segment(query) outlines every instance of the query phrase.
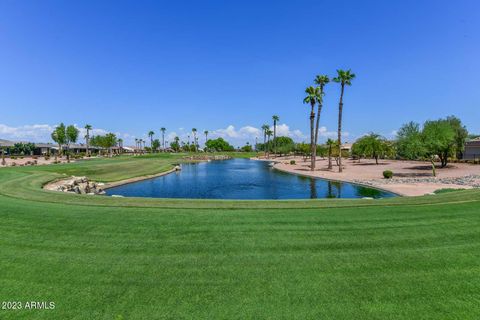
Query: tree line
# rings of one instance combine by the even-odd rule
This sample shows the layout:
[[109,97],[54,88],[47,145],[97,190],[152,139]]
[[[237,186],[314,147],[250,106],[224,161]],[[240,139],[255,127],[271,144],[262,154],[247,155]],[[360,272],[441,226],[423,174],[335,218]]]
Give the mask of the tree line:
[[449,159],[462,159],[466,141],[469,137],[468,131],[459,118],[450,115],[449,117],[442,119],[426,121],[422,126],[418,123],[412,121],[403,125],[397,132],[395,140],[390,141],[377,134],[372,133],[358,139],[352,146],[352,155],[358,159],[365,158],[374,158],[378,164],[378,158],[404,159],[407,160],[425,160],[431,163],[433,175],[436,176],[436,167],[435,163],[439,161],[442,168],[447,166]]

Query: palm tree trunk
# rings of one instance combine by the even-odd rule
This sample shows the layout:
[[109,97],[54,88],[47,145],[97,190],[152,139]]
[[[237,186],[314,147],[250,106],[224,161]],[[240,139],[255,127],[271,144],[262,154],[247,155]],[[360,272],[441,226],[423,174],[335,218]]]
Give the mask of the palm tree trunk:
[[267,145],[266,140],[267,134],[266,136],[266,132],[264,129],[264,146],[265,158],[267,154]]
[[315,151],[314,149],[315,145],[314,140],[315,139],[314,134],[314,123],[315,115],[314,110],[314,106],[313,102],[311,106],[310,123],[311,143],[311,163],[310,170],[313,171],[315,170],[315,160],[314,155]]
[[344,84],[342,82],[341,88],[341,92],[339,106],[338,125],[338,135],[339,155],[339,172],[343,172],[342,163],[342,146],[341,137],[342,125],[343,105],[343,104]]
[[328,160],[328,169],[332,169],[332,163],[331,159],[332,151],[332,146],[330,145],[329,144]]
[[273,136],[274,152],[276,158],[277,149],[276,142],[275,137],[276,139],[276,120],[274,120],[274,131]]
[[320,119],[322,108],[322,103],[319,103],[318,106],[318,110],[317,114],[315,131],[314,144],[314,151],[313,156],[314,160],[313,160],[315,165],[314,166],[316,165],[316,152],[318,140],[318,136]]

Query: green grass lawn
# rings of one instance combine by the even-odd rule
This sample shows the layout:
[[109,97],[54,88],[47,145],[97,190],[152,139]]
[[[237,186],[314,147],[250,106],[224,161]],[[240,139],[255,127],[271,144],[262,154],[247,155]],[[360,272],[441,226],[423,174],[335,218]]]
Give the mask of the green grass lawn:
[[1,319],[480,319],[480,192],[475,190],[443,193],[435,196],[376,200],[223,201],[118,198],[72,195],[41,190],[41,184],[64,175],[85,175],[100,181],[113,181],[167,170],[180,161],[177,155],[158,155],[142,157],[90,160],[71,164],[34,167],[0,168],[0,301],[55,301],[55,310],[0,310]]

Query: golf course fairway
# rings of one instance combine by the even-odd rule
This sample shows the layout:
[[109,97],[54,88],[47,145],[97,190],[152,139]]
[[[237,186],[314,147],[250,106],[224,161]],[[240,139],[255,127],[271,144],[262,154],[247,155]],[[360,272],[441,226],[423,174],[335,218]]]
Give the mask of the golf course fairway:
[[[480,190],[468,190],[421,197],[370,200],[362,199],[274,201],[241,201],[121,198],[67,194],[40,189],[47,182],[71,175],[86,176],[96,181],[110,182],[167,171],[181,160],[176,154],[97,159],[59,165],[0,168],[0,301],[5,302],[20,302],[22,309],[0,308],[0,319],[480,319]],[[25,308],[25,302],[54,302],[54,308]]]

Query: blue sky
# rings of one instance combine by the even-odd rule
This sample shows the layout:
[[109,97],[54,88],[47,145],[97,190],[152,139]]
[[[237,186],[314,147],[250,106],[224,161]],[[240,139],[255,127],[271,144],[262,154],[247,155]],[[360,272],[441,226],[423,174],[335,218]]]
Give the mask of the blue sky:
[[[1,0],[0,8],[0,138],[45,140],[51,127],[60,122],[82,126],[87,122],[101,130],[117,132],[129,140],[165,126],[170,133],[185,134],[193,127],[201,131],[207,129],[217,136],[224,136],[237,145],[253,139],[262,123],[270,123],[272,114],[280,115],[281,132],[301,141],[308,130],[308,107],[302,104],[305,87],[311,84],[316,73],[334,75],[337,68],[350,68],[358,77],[345,93],[344,128],[351,140],[367,132],[374,131],[387,136],[410,119],[419,122],[452,114],[459,116],[472,132],[480,133],[480,94],[478,82],[480,71],[480,1],[470,1],[181,1],[27,1]],[[339,85],[327,85],[324,111],[322,115],[323,137],[330,135],[336,128]]]

